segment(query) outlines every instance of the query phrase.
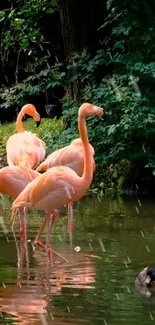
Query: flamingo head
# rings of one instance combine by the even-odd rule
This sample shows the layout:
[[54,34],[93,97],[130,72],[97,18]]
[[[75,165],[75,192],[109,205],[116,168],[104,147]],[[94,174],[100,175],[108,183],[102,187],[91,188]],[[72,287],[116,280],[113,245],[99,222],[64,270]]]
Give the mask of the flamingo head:
[[38,127],[40,125],[41,119],[39,114],[36,110],[35,106],[31,104],[27,104],[23,106],[22,109],[23,114],[26,114],[32,117],[33,117],[36,122],[36,126]]
[[99,107],[89,103],[85,103],[83,104],[82,104],[79,110],[79,116],[83,116],[84,117],[88,116],[93,115],[103,116],[104,113],[103,108]]

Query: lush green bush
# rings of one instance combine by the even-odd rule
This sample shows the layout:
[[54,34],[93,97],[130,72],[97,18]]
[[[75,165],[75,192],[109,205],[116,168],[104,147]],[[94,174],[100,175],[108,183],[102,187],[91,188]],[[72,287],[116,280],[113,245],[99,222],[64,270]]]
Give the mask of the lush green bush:
[[[101,28],[107,29],[111,33],[105,47],[97,52],[93,58],[85,51],[81,54],[76,54],[74,58],[74,66],[77,72],[75,79],[80,79],[82,83],[81,94],[82,100],[91,102],[105,107],[105,117],[104,122],[97,123],[96,119],[92,119],[89,123],[89,132],[90,140],[94,146],[96,151],[96,161],[99,166],[108,166],[113,163],[126,159],[138,165],[153,168],[154,174],[155,162],[155,146],[154,142],[155,128],[154,124],[155,120],[155,98],[154,94],[155,78],[154,48],[155,34],[155,20],[151,5],[147,1],[143,1],[143,6],[138,2],[131,3],[115,0],[111,0],[107,2],[107,7],[109,14],[104,24]],[[71,129],[75,129],[74,108],[73,102],[64,112],[65,117],[71,122]],[[103,72],[102,78],[97,81],[96,77],[99,70]],[[108,75],[104,75],[104,67],[112,72]],[[146,23],[144,27],[144,20]]]

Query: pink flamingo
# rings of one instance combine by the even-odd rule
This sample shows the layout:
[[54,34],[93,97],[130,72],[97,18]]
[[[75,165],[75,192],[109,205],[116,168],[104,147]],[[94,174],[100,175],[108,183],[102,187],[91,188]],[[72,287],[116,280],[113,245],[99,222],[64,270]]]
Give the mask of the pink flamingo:
[[[82,140],[79,138],[72,141],[71,144],[53,152],[38,166],[36,170],[39,172],[44,172],[50,168],[52,167],[59,166],[67,166],[74,170],[80,177],[82,176],[84,167],[84,150]],[[70,219],[68,223],[68,228],[70,232],[72,231],[73,227],[73,202],[68,203],[68,212]],[[90,158],[92,161],[92,169],[94,173],[95,167],[94,154],[94,150],[93,146],[89,143],[89,152]]]
[[[8,166],[1,169],[0,170],[0,192],[1,194],[9,196],[14,199],[20,194],[29,182],[30,182],[40,175],[38,172],[28,168],[20,166]],[[25,221],[26,209],[24,208],[19,208],[20,226],[20,234],[22,237],[25,233]]]
[[[88,103],[84,103],[79,109],[78,118],[78,126],[81,140],[83,144],[84,150],[84,168],[82,176],[80,177],[70,168],[66,166],[59,166],[53,167],[48,170],[43,174],[39,176],[26,186],[26,187],[19,195],[15,200],[12,205],[12,219],[16,216],[17,209],[23,207],[40,209],[47,213],[46,220],[48,227],[47,236],[46,249],[50,260],[51,253],[55,254],[65,260],[62,256],[52,250],[50,244],[50,234],[51,230],[55,217],[54,215],[50,216],[54,210],[72,202],[79,200],[86,192],[90,185],[92,181],[93,176],[92,169],[92,159],[90,159],[90,153],[89,144],[86,125],[86,117],[92,115],[96,115],[103,116],[103,109]],[[37,237],[37,241],[39,239],[40,233],[39,233]]]
[[36,110],[36,109],[32,104],[28,104],[24,106],[23,106],[19,114],[18,115],[16,123],[16,129],[18,133],[14,134],[8,139],[6,147],[7,155],[7,159],[8,165],[12,166],[15,165],[19,165],[30,168],[35,169],[45,157],[45,143],[40,139],[33,133],[31,132],[25,131],[22,122],[22,120],[25,114],[29,114],[28,115],[33,117],[36,122],[37,126],[39,126],[40,122],[40,116]]

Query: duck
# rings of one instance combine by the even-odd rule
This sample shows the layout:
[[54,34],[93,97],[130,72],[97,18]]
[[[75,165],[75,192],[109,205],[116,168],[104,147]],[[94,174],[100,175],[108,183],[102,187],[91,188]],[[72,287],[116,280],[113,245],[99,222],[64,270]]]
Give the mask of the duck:
[[138,291],[141,288],[148,288],[152,289],[154,288],[155,290],[155,268],[151,267],[148,267],[148,266],[144,268],[138,275],[135,281],[135,286]]

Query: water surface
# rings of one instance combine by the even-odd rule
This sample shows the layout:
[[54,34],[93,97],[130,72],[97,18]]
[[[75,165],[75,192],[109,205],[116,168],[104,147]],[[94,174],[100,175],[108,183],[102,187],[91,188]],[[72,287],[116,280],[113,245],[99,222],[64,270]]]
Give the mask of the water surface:
[[[43,218],[43,214],[31,211],[28,216],[28,223],[27,246],[26,250],[20,245],[19,236],[19,227],[18,222],[15,228],[16,240],[11,231],[9,218],[10,202],[6,200],[0,200],[0,214],[4,221],[9,233],[5,234],[5,229],[0,228],[0,324],[8,324],[33,325],[38,324],[69,325],[89,324],[98,325],[136,324],[134,325],[151,324],[155,318],[155,300],[154,296],[149,297],[135,290],[135,277],[146,265],[155,266],[155,204],[152,200],[120,199],[118,201],[104,200],[100,202],[96,199],[87,198],[76,205],[75,210],[75,225],[71,244],[67,231],[67,216],[65,212],[58,217],[54,226],[51,238],[52,247],[69,261],[65,263],[58,259],[54,259],[50,267],[45,253],[41,248],[33,250],[33,241]],[[46,230],[41,238],[44,242],[46,238]],[[80,252],[75,251],[76,246],[80,246]]]

